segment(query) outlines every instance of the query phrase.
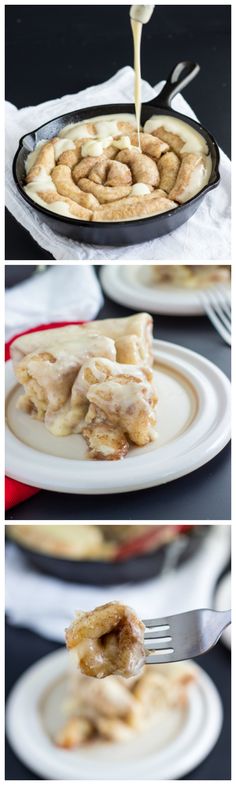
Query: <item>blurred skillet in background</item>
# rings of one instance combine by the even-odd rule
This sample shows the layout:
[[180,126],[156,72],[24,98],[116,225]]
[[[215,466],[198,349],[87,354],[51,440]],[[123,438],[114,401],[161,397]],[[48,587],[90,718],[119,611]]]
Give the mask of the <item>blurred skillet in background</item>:
[[18,525],[7,525],[7,535],[34,566],[40,571],[69,582],[104,586],[118,583],[143,581],[151,578],[163,572],[177,567],[193,557],[197,552],[208,534],[209,526],[183,525],[99,525],[94,526],[86,525],[27,525]]

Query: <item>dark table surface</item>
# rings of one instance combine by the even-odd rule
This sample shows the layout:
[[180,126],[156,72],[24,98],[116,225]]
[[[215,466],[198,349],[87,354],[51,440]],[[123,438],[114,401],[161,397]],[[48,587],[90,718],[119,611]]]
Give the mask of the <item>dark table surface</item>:
[[[219,643],[213,650],[199,660],[201,667],[210,675],[218,689],[222,699],[224,714],[224,724],[218,742],[212,751],[201,764],[183,779],[190,780],[230,780],[230,702],[231,698],[230,687],[230,653]],[[53,642],[43,639],[29,630],[12,627],[6,624],[6,696],[8,695],[12,687],[21,674],[31,665],[39,659],[56,650],[60,646]],[[6,768],[5,772],[6,780],[28,780],[39,779],[36,775],[25,767],[15,755],[7,742],[6,747]]]
[[[227,445],[222,452],[209,463],[196,471],[169,484],[134,492],[104,496],[72,495],[43,491],[9,511],[6,515],[6,520],[111,520],[203,520],[229,520],[231,516],[230,501],[230,445]],[[154,318],[154,333],[159,339],[174,342],[200,353],[216,364],[228,377],[230,373],[230,350],[222,341],[206,317],[181,317],[159,316]],[[105,303],[98,316],[99,318],[120,317],[128,315],[132,312],[105,297]],[[26,273],[13,265],[7,265],[8,285]]]
[[[6,98],[20,108],[29,105],[34,105],[67,94],[73,93],[108,79],[120,68],[128,64],[132,66],[132,46],[127,6],[92,6],[93,12],[89,6],[63,5],[56,8],[52,5],[36,5],[28,6],[6,6]],[[185,96],[201,121],[213,134],[224,152],[230,155],[230,5],[196,5],[159,6],[145,30],[142,47],[142,76],[153,85],[165,78],[177,61],[188,60],[199,62],[201,69],[200,75],[184,91]],[[6,220],[6,259],[17,260],[29,260],[52,259],[51,255],[39,247],[7,211]]]

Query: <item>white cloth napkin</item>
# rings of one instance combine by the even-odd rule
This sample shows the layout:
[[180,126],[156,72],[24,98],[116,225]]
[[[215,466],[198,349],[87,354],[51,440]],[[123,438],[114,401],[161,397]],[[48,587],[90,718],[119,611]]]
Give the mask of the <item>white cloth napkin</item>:
[[62,265],[58,266],[49,266],[45,272],[33,274],[33,277],[7,290],[5,303],[6,319],[6,341],[10,340],[13,336],[22,331],[44,324],[63,321],[76,321],[91,320],[95,318],[103,303],[103,298],[100,286],[92,266],[83,266]]
[[[167,571],[168,564],[166,564],[161,576],[146,582],[108,587],[99,587],[69,584],[36,572],[25,557],[18,550],[14,544],[8,544],[6,550],[6,612],[10,624],[29,628],[49,639],[63,642],[65,628],[71,621],[76,609],[90,610],[96,606],[114,600],[118,600],[134,608],[141,618],[145,618],[181,612],[201,607],[211,607],[216,580],[227,563],[230,553],[230,526],[212,526],[209,536],[196,556],[176,571]],[[175,547],[170,558],[176,556]]]
[[[125,102],[133,102],[134,88],[134,73],[132,68],[127,66],[119,71],[106,82],[73,95],[69,95],[32,107],[26,107],[19,110],[11,103],[6,103],[6,203],[9,210],[20,223],[28,230],[39,245],[49,252],[58,260],[85,260],[90,259],[94,261],[123,259],[201,261],[224,261],[230,258],[230,162],[225,154],[221,151],[221,182],[218,188],[207,195],[193,217],[176,231],[165,236],[139,245],[117,248],[90,245],[77,242],[56,234],[45,223],[43,217],[24,202],[17,190],[12,175],[12,162],[21,136],[33,129],[59,115],[79,108],[102,104]],[[173,108],[195,119],[196,116],[182,95],[178,94],[173,101]],[[163,83],[158,83],[153,89],[148,83],[142,81],[142,101],[151,100],[160,90]]]

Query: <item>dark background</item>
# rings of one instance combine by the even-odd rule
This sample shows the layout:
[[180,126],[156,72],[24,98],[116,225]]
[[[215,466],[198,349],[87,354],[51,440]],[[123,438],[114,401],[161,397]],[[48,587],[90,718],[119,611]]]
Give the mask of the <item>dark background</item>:
[[[73,93],[106,80],[122,67],[133,64],[131,32],[128,17],[128,6],[43,6],[39,5],[25,6],[6,6],[6,98],[20,108],[29,105],[34,105],[67,94]],[[142,45],[142,76],[153,85],[166,76],[178,60],[189,60],[199,62],[201,69],[200,75],[185,89],[184,94],[204,126],[212,132],[224,152],[230,155],[230,5],[158,6],[149,24],[145,27]],[[25,260],[53,259],[51,255],[37,245],[26,231],[6,212],[6,259]]]
[[[47,491],[41,491],[35,496],[10,510],[6,515],[6,520],[111,520],[155,520],[159,521],[182,520],[229,520],[231,515],[230,504],[230,445],[227,445],[222,452],[210,462],[193,473],[167,484],[148,489],[121,494],[105,495],[104,496],[63,494]],[[230,372],[230,350],[213,328],[207,317],[174,317],[159,315],[154,318],[154,335],[160,339],[177,343],[202,354],[219,367],[229,376]],[[105,303],[97,318],[123,317],[130,314],[130,310],[114,303],[105,296]],[[6,276],[8,286],[22,279],[29,270],[29,266],[6,265]]]

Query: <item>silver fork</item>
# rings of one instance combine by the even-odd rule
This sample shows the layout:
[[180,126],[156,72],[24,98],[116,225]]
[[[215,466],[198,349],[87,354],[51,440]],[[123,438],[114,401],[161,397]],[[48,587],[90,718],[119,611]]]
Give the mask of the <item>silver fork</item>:
[[231,623],[231,610],[223,611],[218,611],[207,609],[199,609],[158,619],[152,619],[142,620],[147,630],[144,634],[146,656],[145,661],[146,664],[153,664],[175,662],[196,657],[206,652],[216,644],[225,628]]
[[199,299],[208,317],[217,331],[228,345],[231,345],[231,307],[230,292],[225,288],[213,287],[205,291],[198,292]]

